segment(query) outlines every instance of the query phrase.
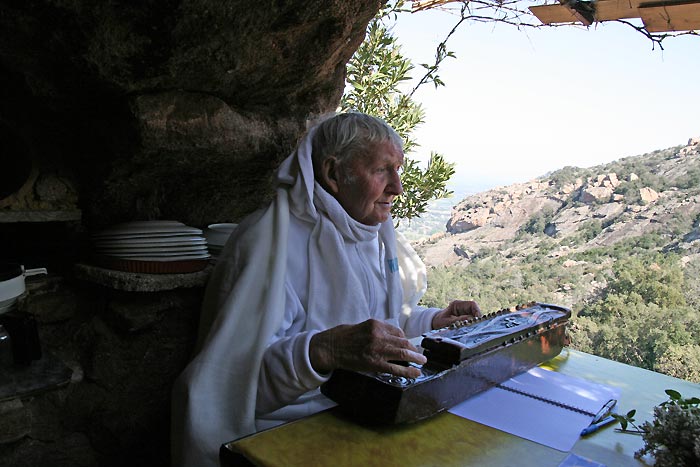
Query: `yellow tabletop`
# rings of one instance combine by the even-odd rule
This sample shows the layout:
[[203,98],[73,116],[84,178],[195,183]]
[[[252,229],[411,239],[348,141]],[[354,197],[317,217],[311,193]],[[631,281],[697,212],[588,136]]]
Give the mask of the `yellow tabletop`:
[[[313,416],[227,443],[221,448],[222,465],[294,466],[311,465],[340,467],[347,466],[518,466],[558,466],[569,454],[506,433],[445,412],[417,423],[396,426],[374,427],[357,424],[346,418],[336,410],[332,409]],[[653,419],[653,407],[666,400],[665,389],[675,389],[685,397],[700,396],[700,385],[573,350],[565,348],[559,356],[541,366],[547,369],[619,388],[621,393],[617,408],[618,413],[625,413],[633,408],[637,410],[636,420],[643,421]],[[636,460],[633,453],[643,446],[642,438],[637,435],[614,432],[615,423],[579,440],[570,452],[611,467],[624,466],[640,466],[653,464],[653,459]]]

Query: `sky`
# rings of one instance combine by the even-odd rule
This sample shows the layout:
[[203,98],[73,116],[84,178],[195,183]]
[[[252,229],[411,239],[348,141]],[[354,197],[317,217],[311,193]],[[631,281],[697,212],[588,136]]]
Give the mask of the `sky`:
[[[446,86],[423,85],[414,97],[426,110],[425,122],[415,133],[421,148],[410,156],[423,161],[432,150],[438,152],[457,165],[451,186],[456,191],[480,191],[502,185],[527,181],[568,165],[586,167],[687,143],[690,137],[700,136],[700,35],[664,39],[663,50],[628,25],[606,21],[588,28],[571,26],[520,30],[510,25],[490,23],[464,23],[450,40],[447,48],[457,56],[442,63],[439,73]],[[442,10],[400,15],[392,30],[407,57],[415,64],[432,62],[436,47],[459,18]],[[421,68],[415,67],[414,76],[419,77]]]

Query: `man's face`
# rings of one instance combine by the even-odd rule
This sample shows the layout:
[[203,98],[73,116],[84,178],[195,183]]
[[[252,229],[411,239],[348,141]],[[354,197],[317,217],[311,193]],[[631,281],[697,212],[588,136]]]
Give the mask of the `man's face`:
[[357,221],[366,225],[376,225],[387,220],[391,210],[393,199],[403,192],[399,172],[403,164],[404,156],[400,148],[390,141],[370,145],[365,154],[358,154],[348,165],[340,169],[338,184],[338,191],[334,196],[351,217]]

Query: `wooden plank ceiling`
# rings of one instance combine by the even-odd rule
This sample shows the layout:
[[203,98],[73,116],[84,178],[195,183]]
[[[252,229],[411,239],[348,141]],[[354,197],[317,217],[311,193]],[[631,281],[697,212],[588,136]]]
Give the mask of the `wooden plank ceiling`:
[[[529,9],[543,24],[580,23],[587,26],[595,22],[609,21],[621,19],[640,18],[647,30],[652,33],[700,30],[700,0],[666,1],[634,0],[559,0],[559,3],[555,3],[529,7]],[[463,0],[417,0],[412,3],[412,11],[417,11],[434,8],[447,3],[457,2]]]
[[590,1],[574,0],[560,0],[560,3],[528,7],[530,11],[544,24],[569,23],[580,23],[588,26],[594,22],[610,21],[621,19],[640,18],[648,31],[653,33],[664,32],[700,30],[700,0],[695,0],[679,2],[673,1],[624,0],[594,0]]

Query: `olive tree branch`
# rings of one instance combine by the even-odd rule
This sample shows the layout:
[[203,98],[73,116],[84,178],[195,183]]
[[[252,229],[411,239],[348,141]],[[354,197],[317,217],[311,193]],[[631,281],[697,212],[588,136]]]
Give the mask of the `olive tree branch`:
[[[447,57],[455,58],[454,53],[447,51],[447,43],[457,30],[467,21],[501,23],[513,26],[519,29],[526,27],[534,28],[570,26],[582,26],[576,23],[543,24],[527,21],[535,17],[529,10],[517,8],[517,0],[445,0],[437,0],[433,2],[426,2],[418,8],[413,10],[414,13],[427,10],[439,10],[454,14],[455,8],[449,8],[447,4],[461,3],[458,21],[450,30],[442,41],[436,46],[435,59],[432,65],[422,64],[426,71],[408,95],[412,96],[422,85],[433,82],[436,86],[444,85],[437,74],[438,68]],[[650,33],[645,26],[638,26],[628,21],[620,19],[616,21],[631,27],[645,36],[652,42],[652,51],[657,46],[664,51],[662,41],[670,37],[677,37],[687,35],[700,36],[700,31],[687,31],[668,33]],[[481,10],[490,10],[490,14],[476,14]],[[409,10],[401,8],[393,11],[405,12]],[[405,1],[400,1],[402,8]]]
[[446,46],[448,41],[457,30],[469,17],[464,15],[467,8],[468,3],[464,3],[461,8],[460,18],[447,34],[445,38],[440,42],[436,48],[435,57],[435,62],[431,65],[426,67],[427,71],[421,78],[414,88],[408,93],[409,97],[412,97],[419,87],[429,82],[441,83],[437,81],[434,80],[439,79],[435,73],[440,65],[446,57],[454,56],[451,52],[447,52]]
[[616,21],[632,28],[646,37],[652,42],[652,51],[658,45],[663,52],[664,48],[662,42],[669,37],[689,36],[700,36],[699,31],[684,31],[668,33],[654,33],[650,32],[643,26],[636,25],[626,20],[620,19]]
[[[541,28],[545,26],[550,27],[563,26],[560,24],[552,25],[540,24],[524,21],[525,18],[533,18],[532,14],[528,11],[517,8],[515,0],[506,1],[500,0],[462,0],[458,20],[446,35],[444,39],[436,46],[435,59],[432,64],[422,64],[426,71],[408,95],[412,97],[420,87],[427,83],[434,83],[436,87],[444,84],[436,73],[444,60],[449,57],[455,58],[455,54],[447,49],[447,42],[466,21],[501,23],[513,26],[519,29],[523,27]],[[429,9],[435,9],[455,14],[454,10],[437,4],[415,11],[421,11]],[[478,14],[484,10],[489,10],[491,14]]]

